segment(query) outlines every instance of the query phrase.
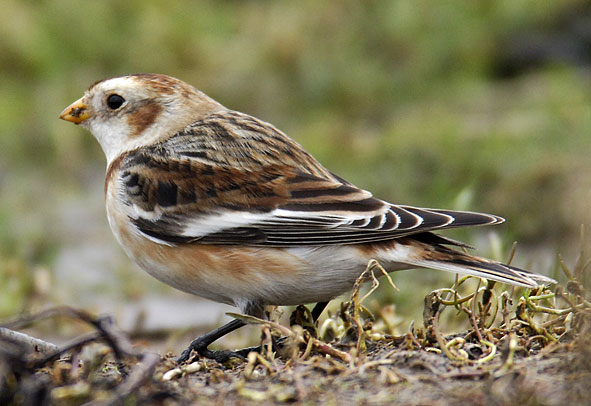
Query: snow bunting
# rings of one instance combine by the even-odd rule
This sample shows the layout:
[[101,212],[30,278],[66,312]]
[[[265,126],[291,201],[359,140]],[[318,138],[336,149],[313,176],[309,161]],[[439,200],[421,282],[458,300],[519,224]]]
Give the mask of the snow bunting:
[[[390,271],[421,267],[467,274],[525,287],[554,282],[549,278],[453,249],[464,244],[437,235],[432,232],[455,227],[498,224],[505,220],[495,215],[397,205],[380,200],[329,171],[299,145],[272,125],[246,114],[230,110],[193,87],[173,77],[157,74],[135,74],[99,81],[92,85],[81,98],[66,108],[59,117],[89,129],[99,142],[107,158],[105,187],[107,215],[111,229],[128,256],[154,277],[180,290],[219,302],[235,305],[245,314],[264,318],[264,306],[318,303],[314,316],[318,316],[328,301],[350,289],[372,258]],[[186,360],[192,349],[205,356],[216,356],[206,348],[218,338],[242,326],[242,321],[234,320],[220,328],[193,341],[179,359]]]

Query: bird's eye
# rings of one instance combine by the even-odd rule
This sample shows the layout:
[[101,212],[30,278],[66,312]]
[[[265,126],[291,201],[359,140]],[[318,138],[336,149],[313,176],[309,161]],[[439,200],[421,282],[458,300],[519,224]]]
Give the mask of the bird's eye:
[[117,94],[112,94],[107,97],[106,103],[109,108],[113,110],[115,110],[122,106],[125,101],[125,99],[121,96]]

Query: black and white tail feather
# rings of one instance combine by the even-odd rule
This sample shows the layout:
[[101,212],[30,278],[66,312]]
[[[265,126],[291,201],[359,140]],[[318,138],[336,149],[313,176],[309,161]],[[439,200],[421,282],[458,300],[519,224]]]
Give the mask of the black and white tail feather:
[[529,288],[535,288],[540,285],[546,285],[556,283],[553,279],[510,265],[472,255],[466,252],[450,248],[449,246],[464,248],[473,248],[462,242],[447,238],[427,231],[427,233],[416,234],[399,241],[416,247],[418,254],[416,259],[408,258],[405,263],[416,267],[434,269],[474,276],[509,284]]

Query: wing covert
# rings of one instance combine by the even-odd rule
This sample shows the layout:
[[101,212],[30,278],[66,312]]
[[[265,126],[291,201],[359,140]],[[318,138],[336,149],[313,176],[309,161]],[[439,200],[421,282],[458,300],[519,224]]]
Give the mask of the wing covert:
[[450,227],[501,222],[499,217],[476,213],[424,209],[394,205],[375,198],[367,191],[358,188],[328,171],[297,144],[270,125],[243,114],[231,112],[229,116],[214,115],[191,125],[160,144],[132,151],[119,164],[118,192],[128,208],[128,216],[138,230],[149,238],[169,244],[199,243],[206,244],[239,244],[277,246],[352,244],[387,240],[406,235]]

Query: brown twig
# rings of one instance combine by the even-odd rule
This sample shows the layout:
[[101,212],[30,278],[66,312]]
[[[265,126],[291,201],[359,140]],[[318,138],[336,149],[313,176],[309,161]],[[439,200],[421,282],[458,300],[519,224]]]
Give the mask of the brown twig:
[[[66,352],[79,348],[93,341],[102,340],[112,349],[115,356],[119,359],[126,357],[138,358],[141,360],[131,371],[121,385],[116,389],[114,398],[105,402],[91,402],[86,405],[94,405],[98,404],[109,405],[121,404],[123,400],[139,388],[152,374],[156,365],[160,358],[158,354],[152,353],[141,353],[134,348],[126,334],[120,330],[109,316],[96,317],[85,311],[67,307],[57,307],[30,315],[22,316],[6,323],[0,330],[1,337],[10,342],[17,343],[20,348],[25,348],[19,359],[24,368],[32,373],[39,368],[54,360]],[[28,325],[38,320],[59,316],[65,316],[80,320],[94,327],[96,331],[77,337],[68,343],[59,347],[41,340],[30,337],[22,333],[15,332],[9,329]],[[34,359],[29,355],[32,349],[37,351],[40,347],[44,348],[44,356],[39,359]]]

